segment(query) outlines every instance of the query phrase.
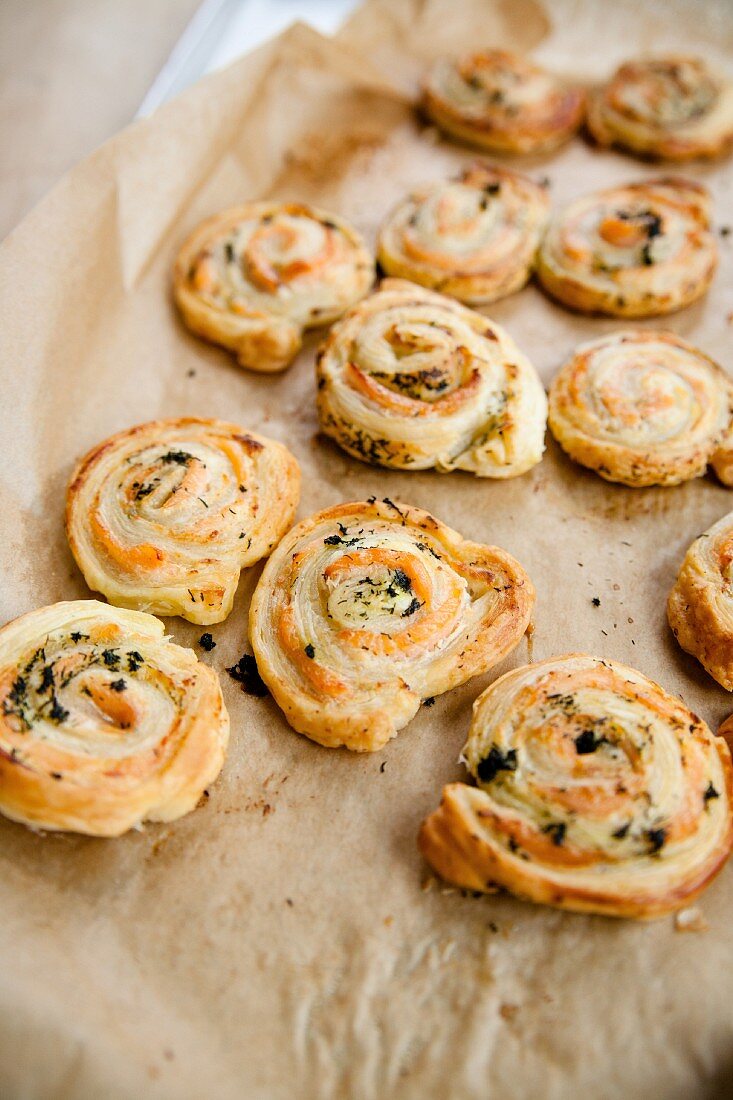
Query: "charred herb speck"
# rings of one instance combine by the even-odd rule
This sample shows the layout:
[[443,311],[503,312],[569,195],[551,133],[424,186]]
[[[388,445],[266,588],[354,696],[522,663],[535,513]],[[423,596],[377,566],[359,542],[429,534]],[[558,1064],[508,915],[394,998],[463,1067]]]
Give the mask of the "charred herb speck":
[[477,777],[483,782],[490,783],[500,771],[515,771],[517,767],[517,754],[516,749],[510,749],[505,753],[496,746],[492,746],[488,754],[477,766]]
[[60,704],[55,696],[51,699],[51,706],[49,712],[49,717],[54,721],[60,723],[64,722],[69,716],[69,712]]
[[543,832],[550,836],[553,843],[557,846],[561,846],[564,840],[567,826],[564,822],[554,822],[543,827]]
[[579,755],[594,753],[602,743],[607,743],[608,739],[604,736],[598,736],[595,731],[591,729],[586,729],[574,739],[576,751]]
[[249,654],[244,654],[234,665],[226,669],[231,678],[240,684],[245,693],[258,697],[262,697],[268,694],[268,689],[264,682],[261,678],[254,657]]
[[134,499],[137,501],[145,497],[154,491],[157,487],[159,483],[158,479],[153,479],[150,483],[146,484],[133,483],[133,487],[136,487],[136,491]]
[[172,450],[161,456],[160,461],[164,463],[178,464],[179,465],[187,466],[193,458],[192,454],[179,450]]

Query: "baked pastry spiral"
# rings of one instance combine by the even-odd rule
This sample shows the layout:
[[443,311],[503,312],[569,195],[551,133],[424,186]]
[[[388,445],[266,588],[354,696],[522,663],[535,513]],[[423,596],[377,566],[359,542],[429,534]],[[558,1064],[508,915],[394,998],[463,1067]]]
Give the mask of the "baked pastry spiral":
[[676,697],[630,667],[580,654],[572,654],[516,669],[492,684],[477,700],[464,756],[478,787],[455,783],[444,787],[441,806],[422,823],[419,848],[437,872],[454,884],[474,890],[491,890],[498,885],[527,900],[566,909],[624,917],[649,918],[675,910],[693,899],[723,866],[733,844],[733,771],[728,747]]
[[369,290],[374,278],[374,262],[359,234],[341,219],[305,205],[294,203],[257,202],[230,209],[203,222],[184,243],[174,267],[174,296],[185,322],[193,332],[234,352],[241,365],[262,372],[280,371],[292,361],[301,347],[303,330],[331,323]]
[[224,760],[230,727],[216,673],[198,662],[193,652],[175,645],[165,637],[163,624],[152,616],[88,600],[57,603],[23,615],[0,630],[0,811],[14,820],[42,829],[72,831],[98,836],[117,836],[145,821],[171,821],[194,809],[204,789],[217,778]]
[[517,645],[527,627],[534,601],[534,588],[520,564],[499,548],[468,542],[426,512],[392,500],[341,503],[302,521],[288,533],[267,563],[254,594],[250,611],[250,637],[260,673],[293,728],[327,747],[345,746],[356,751],[376,751],[392,738],[416,713],[423,699],[440,694],[491,668]]
[[589,100],[587,123],[593,137],[602,145],[616,145],[640,156],[679,161],[716,157],[728,151],[733,143],[733,83],[713,74],[702,58],[674,55],[627,62],[619,67],[609,82],[593,94]]
[[380,232],[378,243],[378,260],[388,274],[402,277],[475,305],[488,303],[508,295],[524,286],[533,270],[536,254],[548,217],[549,199],[544,189],[525,177],[505,169],[475,163],[464,170],[456,179],[424,187],[412,193],[391,213]]
[[624,317],[643,317],[664,314],[680,309],[701,297],[708,289],[717,265],[717,248],[709,226],[709,196],[704,187],[687,179],[662,178],[597,192],[574,202],[551,222],[539,252],[537,270],[541,284],[555,298],[572,309]]
[[184,418],[149,422],[121,432],[93,448],[78,464],[67,491],[66,526],[70,548],[89,586],[119,606],[167,615],[179,615],[196,624],[222,622],[231,610],[241,570],[266,556],[291,524],[298,503],[300,478],[298,463],[284,446],[230,423],[214,419]]
[[425,78],[422,91],[422,106],[428,116],[445,132],[482,148],[500,153],[527,154],[553,149],[571,137],[582,123],[585,111],[585,92],[580,87],[567,85],[527,59],[505,50],[487,49],[455,59],[443,58],[436,61]]
[[632,486],[673,485],[703,474],[710,461],[721,463],[720,447],[733,417],[733,384],[718,364],[672,333],[648,331],[620,331],[581,346],[553,380],[549,398],[549,425],[555,438],[570,457],[609,480]]
[[523,473],[540,461],[543,452],[547,404],[544,390],[535,369],[500,326],[452,300],[402,280],[389,279],[334,326],[317,354],[317,403],[322,430],[353,456],[377,465],[403,469],[465,470],[484,477],[509,478]]
[[696,657],[712,677],[728,691],[733,691],[733,511],[721,519],[693,542],[687,551],[675,583],[669,595],[667,609],[669,624],[681,647]]

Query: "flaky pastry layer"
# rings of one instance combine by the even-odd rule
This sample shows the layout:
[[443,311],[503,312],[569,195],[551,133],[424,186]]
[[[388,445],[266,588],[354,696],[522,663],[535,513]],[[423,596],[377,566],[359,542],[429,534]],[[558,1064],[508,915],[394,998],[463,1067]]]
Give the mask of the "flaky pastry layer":
[[499,167],[478,163],[468,167],[455,179],[423,187],[413,192],[393,210],[380,230],[378,245],[378,260],[388,274],[408,279],[472,305],[489,303],[513,293],[525,285],[533,270],[538,247],[548,218],[549,200],[546,190],[522,175]]
[[728,691],[733,691],[733,511],[722,518],[707,531],[696,539],[688,549],[668,599],[667,610],[670,627],[682,648],[696,657],[710,674]]
[[600,191],[575,201],[551,221],[538,256],[537,273],[544,288],[562,304],[582,312],[632,318],[662,315],[681,309],[701,297],[708,290],[718,263],[717,247],[710,229],[710,199],[705,187],[690,180],[666,177]]
[[585,112],[585,91],[579,87],[568,85],[525,58],[506,50],[486,49],[454,59],[442,58],[435,62],[423,81],[422,106],[426,113],[444,131],[481,148],[501,153],[524,154],[551,150],[568,140],[581,125]]
[[463,888],[492,891],[499,885],[523,899],[564,909],[629,918],[652,918],[689,904],[722,868],[733,844],[733,770],[728,746],[678,699],[638,672],[620,664],[578,653],[519,668],[500,678],[477,699],[464,757],[477,786],[455,783],[444,788],[441,807],[425,820],[418,839],[424,856],[441,876]]
[[484,477],[507,478],[522,474],[539,462],[543,454],[547,404],[543,386],[533,366],[499,325],[453,300],[402,280],[386,279],[379,290],[356,306],[334,326],[317,354],[317,401],[321,428],[352,456],[374,464],[401,469],[465,470]]
[[549,402],[549,424],[554,437],[574,460],[592,469],[608,480],[632,486],[671,485],[702,475],[711,462],[725,482],[731,449],[726,440],[733,416],[733,385],[726,374],[714,361],[672,333],[626,329],[580,346],[551,383]]
[[257,202],[230,209],[203,222],[182,245],[173,273],[173,295],[187,325],[193,332],[232,351],[241,365],[260,372],[280,371],[289,365],[300,349],[303,331],[332,322],[369,290],[374,278],[374,262],[359,234],[342,219],[300,203]]
[[733,83],[713,73],[703,59],[689,56],[673,55],[630,61],[620,66],[607,84],[591,95],[588,106],[587,124],[595,140],[602,145],[616,145],[640,156],[680,162],[703,158],[714,158],[728,153],[733,143]]
[[422,700],[443,693],[493,666],[515,647],[526,630],[534,601],[534,587],[520,564],[502,549],[469,542],[426,512],[387,498],[336,505],[304,520],[288,533],[265,567],[250,607],[250,636],[259,671],[292,727],[323,745],[370,752],[380,748],[414,717]]
[[229,735],[229,722],[216,673],[198,662],[193,652],[167,640],[162,623],[154,617],[89,600],[58,603],[23,615],[0,630],[0,812],[34,828],[69,831],[107,837],[117,836],[145,821],[171,821],[194,809],[205,788],[217,778],[223,764]]
[[192,417],[153,421],[124,431],[94,447],[78,464],[67,491],[66,526],[70,547],[88,585],[119,606],[165,615],[180,615],[194,623],[209,624],[224,620],[231,610],[241,571],[267,555],[291,524],[299,498],[300,472],[296,460],[284,446],[225,421]]

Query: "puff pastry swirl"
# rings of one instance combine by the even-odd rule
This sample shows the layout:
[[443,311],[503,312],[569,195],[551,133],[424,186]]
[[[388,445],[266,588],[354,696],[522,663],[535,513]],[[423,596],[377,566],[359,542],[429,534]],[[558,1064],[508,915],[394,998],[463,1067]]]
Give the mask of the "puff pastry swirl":
[[520,564],[501,549],[469,542],[427,513],[399,502],[371,499],[367,502],[343,503],[310,517],[292,529],[269,560],[254,594],[250,611],[250,636],[260,674],[293,728],[327,747],[345,746],[356,751],[377,751],[412,719],[424,698],[441,694],[493,666],[516,646],[527,628],[534,600],[534,588]]
[[551,222],[539,252],[537,270],[540,282],[553,297],[572,309],[624,317],[643,317],[664,314],[683,308],[706,293],[717,267],[717,246],[709,229],[710,201],[705,187],[688,180],[667,177],[603,190],[575,201]]
[[589,101],[587,123],[593,137],[602,145],[616,145],[640,156],[677,161],[716,157],[728,152],[733,142],[733,83],[712,73],[703,58],[673,55],[632,61],[621,65],[607,84],[592,95]]
[[667,610],[670,626],[681,647],[696,657],[712,677],[728,691],[733,691],[733,511],[723,517],[706,532],[696,539],[688,549],[668,599]]
[[183,418],[148,422],[117,434],[91,450],[77,465],[67,492],[66,525],[70,548],[90,588],[101,592],[115,605],[167,615],[179,615],[196,624],[221,622],[230,613],[241,569],[258,561],[270,551],[291,524],[299,498],[300,472],[296,460],[284,446],[225,421],[197,418]]
[[187,326],[195,333],[234,352],[242,366],[266,373],[284,369],[300,350],[303,330],[331,323],[369,290],[374,278],[374,262],[359,234],[340,218],[299,203],[256,202],[225,211],[203,222],[183,245],[174,267],[173,294]]
[[500,678],[477,699],[464,757],[478,787],[457,783],[444,787],[441,807],[424,821],[418,841],[424,856],[444,878],[467,889],[484,890],[501,886],[522,898],[560,908],[622,917],[649,918],[677,909],[695,897],[723,866],[733,844],[733,771],[728,747],[677,698],[632,668],[578,653],[519,668]]
[[465,470],[484,477],[507,478],[523,473],[540,461],[543,452],[547,405],[544,390],[535,369],[500,326],[452,300],[402,280],[389,279],[334,326],[317,354],[317,403],[322,430],[353,456],[378,465],[403,469]]
[[711,460],[722,469],[720,448],[733,416],[733,384],[720,366],[672,333],[647,331],[621,331],[582,345],[552,381],[549,400],[549,425],[556,440],[574,460],[598,472],[603,478],[631,486],[674,485],[702,474]]
[[548,218],[549,198],[544,189],[527,178],[509,170],[478,163],[468,167],[455,179],[421,188],[402,201],[390,215],[380,231],[378,243],[378,260],[388,274],[405,278],[473,305],[488,303],[513,293],[525,285],[533,269],[538,246]]
[[482,148],[500,153],[527,154],[553,149],[571,137],[582,123],[585,111],[585,93],[580,87],[567,85],[526,58],[506,50],[486,49],[454,59],[442,58],[436,61],[424,79],[422,91],[422,106],[427,115],[445,132]]
[[229,734],[229,722],[216,673],[198,662],[192,651],[175,645],[165,637],[163,623],[149,615],[119,609],[92,600],[57,603],[23,615],[0,630],[0,810],[10,818],[34,827],[113,837],[147,821],[171,821],[194,809],[204,789],[217,778],[224,760]]

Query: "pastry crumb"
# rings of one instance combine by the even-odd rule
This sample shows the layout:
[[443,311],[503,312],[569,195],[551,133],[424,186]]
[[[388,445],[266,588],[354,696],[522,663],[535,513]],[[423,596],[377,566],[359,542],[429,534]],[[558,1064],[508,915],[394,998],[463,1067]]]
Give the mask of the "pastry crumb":
[[675,930],[683,932],[702,932],[708,930],[709,926],[701,910],[696,907],[689,907],[676,912],[674,922]]
[[517,1013],[519,1008],[518,1005],[510,1003],[504,1003],[500,1006],[499,1013],[503,1019],[509,1021],[513,1020]]

